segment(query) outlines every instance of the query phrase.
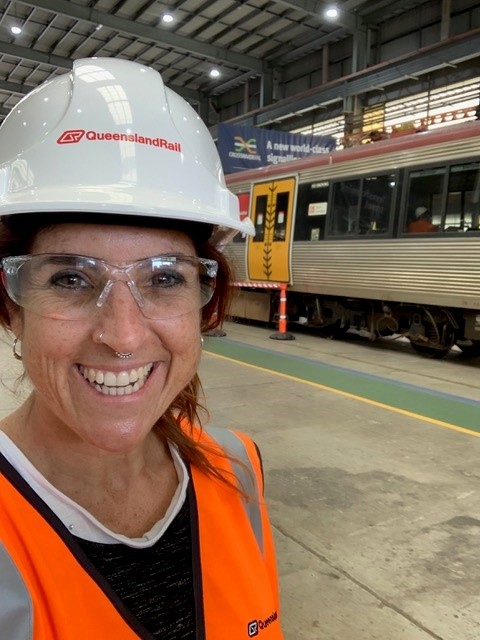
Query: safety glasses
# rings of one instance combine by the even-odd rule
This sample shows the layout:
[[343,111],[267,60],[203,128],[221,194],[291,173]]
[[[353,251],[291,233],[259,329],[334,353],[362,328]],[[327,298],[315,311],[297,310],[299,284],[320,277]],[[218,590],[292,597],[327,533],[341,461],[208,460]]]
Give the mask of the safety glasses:
[[35,254],[2,258],[2,278],[8,295],[15,303],[44,317],[62,320],[87,320],[104,306],[114,285],[127,286],[144,316],[151,319],[168,319],[187,314],[204,306],[211,300],[215,287],[218,264],[215,260],[186,256],[162,256],[150,257],[125,265],[112,265],[98,258],[67,254]]

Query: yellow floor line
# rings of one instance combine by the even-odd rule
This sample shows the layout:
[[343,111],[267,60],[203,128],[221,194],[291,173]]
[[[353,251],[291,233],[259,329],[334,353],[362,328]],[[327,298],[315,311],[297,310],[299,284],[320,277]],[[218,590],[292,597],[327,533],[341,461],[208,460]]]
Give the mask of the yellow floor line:
[[472,430],[445,422],[426,416],[386,404],[331,387],[294,376],[248,363],[226,356],[207,351],[204,351],[207,355],[229,361],[233,363],[285,378],[324,390],[368,404],[403,415],[424,421],[439,427],[445,428],[466,434],[475,437],[480,437],[480,433]]

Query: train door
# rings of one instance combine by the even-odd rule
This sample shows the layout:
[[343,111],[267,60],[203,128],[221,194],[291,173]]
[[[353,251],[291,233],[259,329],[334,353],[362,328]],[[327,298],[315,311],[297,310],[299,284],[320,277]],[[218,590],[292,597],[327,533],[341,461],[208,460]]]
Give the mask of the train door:
[[249,238],[247,244],[247,277],[251,281],[291,282],[291,254],[294,206],[296,179],[294,177],[253,185],[251,197],[251,217],[255,225],[256,233],[255,238]]

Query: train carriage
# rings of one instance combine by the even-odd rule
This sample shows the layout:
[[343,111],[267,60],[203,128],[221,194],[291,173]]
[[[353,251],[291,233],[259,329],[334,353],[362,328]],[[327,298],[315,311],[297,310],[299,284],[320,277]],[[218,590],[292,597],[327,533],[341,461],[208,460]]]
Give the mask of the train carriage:
[[[339,336],[350,328],[367,329],[372,337],[397,334],[407,336],[416,351],[428,357],[443,357],[456,344],[467,354],[480,355],[480,161],[479,156],[480,122],[469,122],[435,130],[407,135],[304,159],[229,175],[226,179],[230,189],[238,194],[245,213],[251,217],[256,229],[255,239],[236,237],[225,249],[233,264],[238,288],[231,311],[234,316],[271,322],[277,310],[275,285],[288,282],[288,320],[317,328],[324,335]],[[429,218],[428,226],[420,227],[417,221]]]

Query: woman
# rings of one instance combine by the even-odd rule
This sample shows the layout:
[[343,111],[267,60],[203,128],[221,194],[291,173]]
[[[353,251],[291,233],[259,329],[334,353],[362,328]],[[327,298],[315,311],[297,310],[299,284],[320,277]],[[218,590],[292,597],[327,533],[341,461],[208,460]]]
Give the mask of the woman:
[[253,232],[250,221],[240,222],[236,198],[226,190],[214,143],[195,112],[177,95],[165,88],[158,73],[135,63],[110,59],[76,60],[73,72],[47,83],[23,99],[0,127],[0,252],[3,284],[0,307],[3,326],[12,332],[14,357],[21,359],[33,389],[27,401],[0,423],[0,637],[45,640],[161,638],[166,639],[240,640],[244,638],[281,639],[274,549],[262,493],[261,464],[254,444],[246,436],[219,429],[202,430],[198,419],[199,365],[202,330],[215,328],[225,317],[230,272],[223,256],[215,247],[229,231]]

